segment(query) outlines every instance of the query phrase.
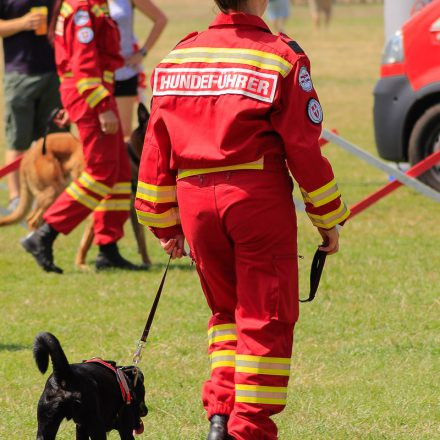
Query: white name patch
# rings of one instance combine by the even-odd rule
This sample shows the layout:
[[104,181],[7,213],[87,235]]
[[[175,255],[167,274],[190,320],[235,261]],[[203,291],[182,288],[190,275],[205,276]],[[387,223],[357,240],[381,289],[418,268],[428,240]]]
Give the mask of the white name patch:
[[230,94],[244,95],[262,101],[272,103],[276,91],[278,76],[259,72],[248,69],[234,68],[173,68],[169,69],[157,68],[155,74],[153,92],[153,96],[176,95],[201,96],[212,96]]

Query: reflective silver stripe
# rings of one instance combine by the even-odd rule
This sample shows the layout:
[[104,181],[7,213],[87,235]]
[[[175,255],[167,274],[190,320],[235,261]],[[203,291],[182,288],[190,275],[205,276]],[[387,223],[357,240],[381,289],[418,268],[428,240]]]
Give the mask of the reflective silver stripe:
[[240,48],[223,48],[201,47],[193,47],[195,48],[178,49],[171,52],[161,63],[173,63],[177,64],[194,62],[201,63],[224,63],[243,64],[250,65],[264,69],[276,71],[280,73],[285,77],[289,74],[292,68],[292,64],[287,61],[283,58],[275,54],[268,52],[250,49]]
[[235,350],[218,350],[211,353],[210,358],[211,366],[211,370],[221,367],[230,367],[235,368]]
[[137,216],[140,223],[151,227],[164,228],[174,226],[180,224],[180,218],[178,208],[171,208],[171,209],[163,213],[158,214],[149,212],[146,212],[136,209]]
[[236,384],[235,394],[235,398],[236,402],[258,403],[263,404],[285,405],[287,400],[287,387],[275,387],[254,385]]
[[148,184],[138,180],[138,184],[136,196],[137,198],[155,203],[173,203],[177,201],[176,190],[176,186],[164,186],[164,187]]
[[302,188],[301,189],[304,201],[313,204],[314,207],[319,207],[324,205],[332,201],[341,196],[338,186],[333,180],[330,187],[326,188],[322,191],[318,192],[308,193]]
[[95,193],[103,197],[107,195],[111,192],[111,188],[106,185],[99,182],[94,179],[91,175],[84,171],[85,172],[82,172],[78,180],[78,181],[82,186]]
[[322,227],[326,229],[329,229],[347,219],[350,215],[350,211],[346,205],[342,202],[339,208],[325,215],[321,216],[314,214],[308,213],[309,218],[310,218],[314,226],[318,227]]
[[211,327],[208,331],[209,345],[219,342],[229,341],[233,341],[237,340],[237,333],[235,324],[222,324]]
[[236,372],[245,373],[263,374],[267,375],[284,376],[290,376],[290,366],[291,362],[290,358],[281,358],[267,357],[236,354]]
[[75,181],[66,188],[66,192],[74,199],[91,210],[95,210],[98,205],[99,205],[100,201],[92,197],[86,193],[83,189],[79,187]]

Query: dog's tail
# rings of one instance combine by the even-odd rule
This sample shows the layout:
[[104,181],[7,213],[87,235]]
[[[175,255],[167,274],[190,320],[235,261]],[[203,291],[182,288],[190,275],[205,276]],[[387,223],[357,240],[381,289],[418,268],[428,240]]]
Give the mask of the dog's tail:
[[37,335],[34,342],[33,352],[36,363],[40,372],[44,374],[47,370],[50,356],[53,367],[53,373],[57,382],[64,380],[68,380],[71,374],[70,366],[63,350],[57,338],[52,333],[44,332]]
[[30,191],[25,174],[25,170],[20,166],[20,200],[18,205],[16,209],[11,213],[5,216],[0,218],[0,227],[14,224],[19,222],[24,219],[24,218],[29,211],[32,205],[33,197]]

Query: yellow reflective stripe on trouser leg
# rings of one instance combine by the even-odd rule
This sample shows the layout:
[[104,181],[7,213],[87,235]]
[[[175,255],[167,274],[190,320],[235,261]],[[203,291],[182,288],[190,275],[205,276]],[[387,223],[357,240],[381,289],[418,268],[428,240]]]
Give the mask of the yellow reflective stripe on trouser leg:
[[66,192],[75,200],[81,204],[85,206],[91,210],[95,210],[98,205],[99,205],[100,201],[87,194],[84,190],[80,188],[76,182],[74,181],[66,188]]
[[211,353],[210,358],[211,366],[211,370],[222,367],[230,367],[235,368],[235,350],[218,350]]
[[130,199],[103,199],[95,210],[96,211],[100,212],[105,211],[129,211],[131,206]]
[[107,196],[111,192],[112,188],[96,180],[88,173],[84,171],[81,174],[78,180],[80,184],[89,190],[103,197]]
[[132,193],[131,186],[131,182],[117,182],[112,188],[110,193],[112,194],[127,195]]
[[209,346],[215,343],[229,341],[236,341],[237,337],[236,324],[222,324],[220,325],[212,326],[208,331]]
[[277,405],[286,405],[287,401],[287,387],[275,387],[255,385],[240,384],[236,384],[235,389],[235,401],[243,403],[268,404]]
[[269,357],[248,355],[236,354],[236,373],[261,374],[279,376],[290,376],[290,368],[291,362],[290,358],[285,358]]

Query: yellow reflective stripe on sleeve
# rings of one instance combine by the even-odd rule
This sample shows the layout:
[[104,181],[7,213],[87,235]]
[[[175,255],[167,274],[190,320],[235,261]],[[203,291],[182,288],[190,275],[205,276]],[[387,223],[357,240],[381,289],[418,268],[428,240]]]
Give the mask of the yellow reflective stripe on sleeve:
[[228,166],[198,169],[194,169],[178,170],[178,174],[177,178],[180,179],[196,175],[213,173],[216,172],[228,171],[241,170],[264,170],[264,156],[256,161],[247,163]]
[[300,188],[305,202],[309,202],[315,207],[319,207],[324,205],[332,201],[341,196],[338,186],[334,179],[332,181],[320,188],[314,191],[309,193],[302,188]]
[[86,102],[88,103],[91,108],[93,108],[97,105],[105,98],[110,95],[109,91],[101,85],[99,85],[94,91],[90,93],[90,95],[85,98]]
[[74,199],[91,210],[95,210],[98,205],[99,205],[100,201],[92,197],[79,187],[76,182],[72,182],[66,189],[66,192]]
[[129,211],[130,209],[130,199],[103,199],[95,210],[96,211]]
[[119,182],[114,185],[111,189],[110,194],[128,195],[129,193],[131,196],[132,191],[131,186],[131,182]]
[[348,218],[350,214],[350,210],[348,208],[342,201],[340,207],[333,211],[325,215],[321,216],[315,214],[307,213],[312,222],[315,227],[321,227],[325,229],[329,229],[342,222]]
[[176,192],[176,186],[159,186],[148,184],[139,180],[137,190],[136,197],[143,200],[155,203],[172,203],[177,201]]
[[66,2],[63,2],[63,3],[60,10],[60,15],[66,18],[72,14],[74,10],[72,6]]
[[210,356],[211,366],[211,370],[221,367],[230,367],[234,368],[235,364],[235,350],[219,350],[213,352]]
[[236,372],[243,373],[249,373],[270,375],[279,376],[290,376],[290,366],[291,362],[290,358],[283,358],[269,357],[246,355],[236,354]]
[[281,57],[272,53],[256,50],[240,48],[222,48],[200,47],[192,47],[194,48],[176,49],[169,53],[162,63],[180,64],[187,63],[226,63],[250,65],[262,69],[274,71],[278,72],[284,77],[288,75],[292,68],[292,64]]
[[209,346],[215,343],[219,342],[232,341],[236,341],[237,339],[236,324],[221,324],[223,325],[212,326],[208,331]]
[[78,180],[81,185],[82,185],[89,190],[103,197],[107,196],[111,191],[112,189],[104,184],[99,182],[94,179],[91,175],[84,171],[85,172],[82,172]]
[[110,71],[104,71],[103,74],[103,80],[108,83],[113,83],[114,81],[114,73]]
[[235,400],[236,402],[281,405],[286,405],[287,399],[287,387],[275,387],[254,385],[236,384],[235,389]]
[[178,208],[171,208],[171,209],[160,214],[153,213],[141,211],[137,209],[136,210],[139,223],[147,226],[159,228],[164,228],[174,226],[180,224],[180,218]]
[[83,78],[81,79],[76,83],[79,93],[82,94],[87,90],[95,88],[101,85],[102,81],[101,78],[93,77],[89,77],[87,78]]

